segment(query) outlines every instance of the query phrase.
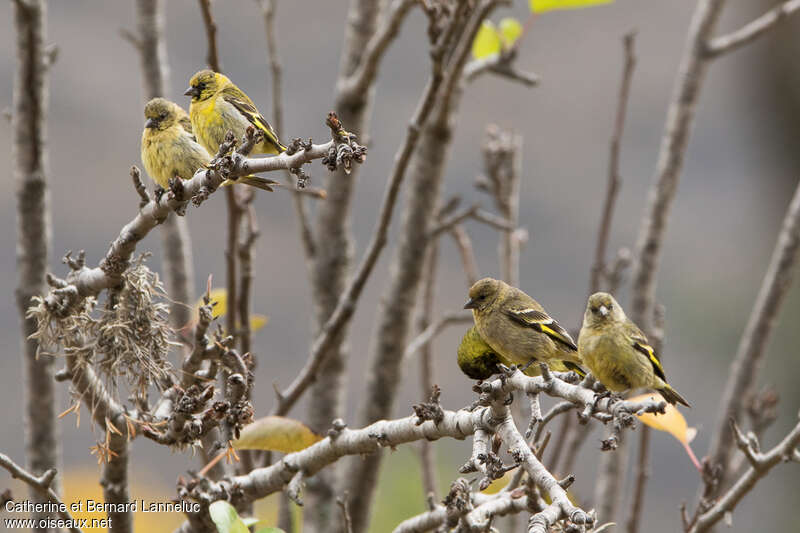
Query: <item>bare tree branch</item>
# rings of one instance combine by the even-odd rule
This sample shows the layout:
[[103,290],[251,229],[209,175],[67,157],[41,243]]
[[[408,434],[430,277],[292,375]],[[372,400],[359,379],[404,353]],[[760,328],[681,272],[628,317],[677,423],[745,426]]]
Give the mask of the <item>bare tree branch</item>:
[[[360,420],[365,424],[390,416],[400,378],[404,350],[422,272],[422,260],[425,256],[429,242],[427,237],[439,200],[448,151],[452,140],[452,122],[461,91],[463,68],[470,50],[472,41],[483,19],[497,4],[499,0],[488,0],[477,3],[464,23],[458,22],[459,33],[448,62],[443,65],[441,85],[430,113],[419,134],[419,148],[415,153],[397,250],[390,266],[391,277],[382,297],[369,360],[367,391],[360,410]],[[354,530],[358,532],[366,530],[382,455],[377,454],[362,461],[351,462],[345,486],[352,496],[352,515]],[[434,76],[438,69],[434,63]]]
[[[37,357],[38,341],[30,338],[37,328],[35,318],[25,318],[32,297],[45,292],[51,230],[50,199],[47,181],[47,154],[48,66],[46,54],[46,3],[42,0],[34,0],[26,2],[13,2],[16,39],[16,69],[14,77],[12,122],[13,136],[13,170],[17,199],[17,271],[16,301],[20,320],[20,350],[23,361],[25,443],[27,468],[36,476],[59,466],[61,446],[58,437],[53,376],[54,360],[49,356]],[[30,495],[33,502],[46,501],[39,490],[32,490]],[[37,521],[46,518],[52,514],[35,512],[31,517]],[[50,528],[36,526],[35,531],[49,531]],[[53,493],[60,490],[57,482],[52,485]]]
[[514,61],[518,50],[514,49],[491,55],[485,58],[473,60],[468,63],[464,70],[464,77],[467,82],[471,82],[478,78],[482,74],[489,73],[521,83],[528,87],[534,87],[539,84],[540,79],[536,74],[522,71],[516,68]]
[[619,91],[618,103],[610,145],[607,189],[600,223],[595,251],[594,263],[591,270],[590,283],[590,294],[597,292],[601,289],[601,279],[605,278],[607,273],[606,260],[607,249],[613,214],[620,181],[620,153],[621,141],[623,134],[633,72],[636,64],[635,47],[635,32],[630,32],[624,36],[623,40],[625,57],[622,78]]
[[755,40],[779,23],[787,19],[800,8],[800,0],[788,0],[773,8],[741,28],[726,35],[713,38],[708,42],[706,54],[711,57],[715,57],[735,50]]
[[451,233],[458,249],[461,259],[468,287],[475,283],[479,278],[479,272],[475,258],[472,244],[468,234],[462,225],[457,225],[452,228]]
[[689,530],[689,533],[702,533],[708,531],[728,513],[732,512],[736,506],[754,487],[759,480],[768,474],[773,467],[782,462],[786,462],[799,455],[797,448],[800,443],[800,422],[795,426],[780,443],[771,450],[762,454],[758,450],[758,443],[754,436],[746,439],[741,433],[733,420],[731,419],[732,432],[735,436],[737,446],[747,456],[751,467],[735,482],[731,488],[716,501],[713,506],[701,514]]
[[[261,8],[264,21],[267,47],[268,61],[270,72],[272,103],[272,116],[276,131],[284,132],[282,90],[282,70],[277,45],[277,39],[275,27],[275,16],[277,5],[277,0],[256,0]],[[307,262],[313,258],[315,251],[314,239],[310,224],[306,202],[300,193],[306,192],[318,195],[322,198],[326,197],[325,191],[319,189],[306,187],[298,188],[293,184],[294,180],[290,173],[286,173],[290,185],[285,187],[293,191],[293,202],[300,230],[301,241]],[[278,182],[277,186],[284,186]]]
[[[622,401],[608,397],[598,398],[592,390],[565,381],[542,365],[542,376],[529,377],[516,370],[500,379],[482,383],[479,406],[472,410],[449,411],[440,408],[428,411],[420,407],[418,415],[394,420],[380,420],[359,430],[349,430],[340,420],[335,422],[327,437],[313,445],[298,452],[288,454],[280,461],[268,467],[255,469],[248,474],[218,481],[188,482],[183,484],[180,493],[182,498],[190,498],[207,504],[224,495],[229,495],[233,503],[260,498],[281,490],[301,472],[302,478],[309,478],[321,469],[347,455],[362,455],[376,452],[385,447],[392,447],[423,439],[434,440],[445,437],[461,439],[481,430],[491,433],[497,432],[535,483],[558,507],[558,518],[566,518],[574,523],[589,525],[592,521],[591,517],[571,504],[564,489],[531,452],[514,425],[506,399],[511,392],[536,394],[543,393],[565,399],[579,407],[591,408],[591,416],[606,422],[631,420],[634,413],[663,412],[666,404],[662,401],[647,400],[642,402]],[[435,411],[435,416],[422,416]],[[566,373],[563,377],[574,376]]]
[[[227,179],[232,179],[256,173],[295,168],[316,159],[326,159],[329,165],[336,164],[330,153],[343,146],[333,140],[321,145],[314,145],[291,154],[285,153],[267,158],[249,159],[240,153],[215,158],[210,164],[210,169],[200,169],[192,179],[179,182],[178,189],[169,191],[157,202],[153,201],[142,207],[136,217],[123,228],[97,268],[82,267],[70,273],[64,286],[54,287],[45,298],[45,305],[57,315],[62,316],[70,313],[74,306],[85,297],[97,295],[103,290],[118,284],[122,274],[130,263],[131,258],[137,244],[172,211],[183,211],[190,200],[197,204],[201,203]],[[356,162],[361,162],[364,156],[359,146],[352,154]]]
[[650,428],[645,426],[640,432],[640,437],[634,485],[633,496],[630,514],[626,523],[626,529],[627,533],[637,533],[639,526],[644,505],[644,497],[646,484],[650,476],[649,454],[650,438]]
[[655,294],[658,265],[669,213],[677,188],[701,87],[710,63],[704,52],[715,28],[726,0],[698,0],[692,19],[687,40],[679,68],[662,138],[655,178],[641,225],[636,248],[636,258],[632,278],[632,296],[631,317],[646,333],[650,330]]
[[[42,497],[41,502],[51,502],[60,509],[55,513],[63,520],[71,524],[75,524],[76,522],[68,511],[68,506],[63,503],[52,487],[54,483],[57,472],[54,468],[46,471],[41,475],[37,476],[25,470],[4,454],[0,453],[0,465],[8,471],[14,479],[19,479],[28,485]],[[71,533],[82,533],[81,529],[74,526],[67,528]]]
[[208,67],[217,72],[221,72],[221,66],[218,53],[216,33],[217,27],[211,9],[211,0],[198,0],[202,16],[207,39],[208,46],[206,60]]
[[[438,243],[434,242],[429,248],[425,260],[424,278],[422,284],[423,296],[419,306],[416,322],[418,331],[425,331],[430,325],[434,311],[434,307],[439,248]],[[435,499],[437,494],[436,465],[432,443],[424,439],[420,444],[420,454],[424,493],[427,497]],[[420,389],[423,395],[431,393],[437,395],[439,390],[435,383],[433,364],[433,356],[430,343],[426,343],[419,348]]]
[[[313,429],[319,430],[328,426],[333,419],[343,416],[345,369],[349,351],[345,343],[350,316],[341,315],[341,323],[331,330],[326,328],[342,309],[341,304],[354,305],[372,268],[367,255],[355,276],[363,276],[361,281],[347,279],[352,274],[354,243],[351,227],[351,208],[358,172],[357,168],[355,172],[340,171],[326,176],[324,186],[329,192],[328,198],[317,210],[313,233],[301,225],[301,236],[304,241],[313,243],[313,259],[310,273],[315,314],[313,337],[328,336],[325,344],[312,346],[312,353],[301,372],[302,381],[295,381],[298,387],[287,391],[285,396],[291,400],[281,407],[287,411],[312,381],[317,379],[308,405],[309,421]],[[386,1],[350,0],[339,71],[333,105],[346,124],[363,134],[368,135],[374,92],[374,77],[381,54],[371,56],[376,64],[372,79],[362,78],[364,89],[354,93],[342,92],[342,86],[367,61],[366,50],[377,34],[381,16],[386,10]],[[312,532],[327,532],[338,522],[331,476],[323,475],[310,493],[308,529]],[[386,203],[390,220],[394,203],[393,199]],[[372,250],[378,255],[383,245],[378,241],[372,242],[380,244]],[[292,390],[297,392],[292,401]],[[315,346],[325,347],[316,351]]]
[[118,434],[112,431],[106,430],[106,443],[108,456],[103,465],[100,483],[103,489],[103,502],[111,505],[107,515],[115,533],[133,533],[133,513],[128,505],[131,501],[128,476],[128,461],[129,449],[127,435]]
[[709,455],[711,465],[719,465],[722,469],[716,488],[706,487],[705,498],[710,498],[723,487],[726,478],[731,475],[730,468],[734,442],[734,435],[728,420],[740,420],[746,397],[753,392],[760,367],[780,310],[793,280],[800,251],[800,183],[797,188],[785,215],[778,239],[747,324],[741,338],[723,395],[719,421],[713,434]]
[[381,207],[378,224],[355,275],[337,301],[336,307],[321,329],[311,349],[311,353],[304,366],[289,386],[280,393],[278,404],[272,413],[280,415],[287,413],[315,378],[331,347],[337,343],[336,337],[352,316],[357,301],[386,243],[388,231],[398,194],[408,166],[410,158],[419,139],[419,131],[423,118],[428,115],[433,104],[441,78],[436,76],[429,82],[409,126],[404,142],[397,152],[393,169],[388,182]]
[[341,101],[346,101],[350,98],[360,98],[373,84],[377,75],[379,66],[387,49],[397,36],[406,16],[417,0],[394,0],[383,18],[383,25],[377,29],[367,43],[357,68],[349,76],[340,79],[337,88]]

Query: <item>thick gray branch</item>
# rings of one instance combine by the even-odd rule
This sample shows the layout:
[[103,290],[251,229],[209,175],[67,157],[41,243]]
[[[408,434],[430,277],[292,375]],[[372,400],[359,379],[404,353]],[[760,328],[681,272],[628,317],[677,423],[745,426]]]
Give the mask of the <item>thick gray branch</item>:
[[[14,176],[17,198],[17,278],[16,298],[20,321],[20,344],[24,373],[24,411],[27,466],[35,476],[57,467],[59,462],[60,450],[57,428],[53,374],[54,361],[50,356],[37,357],[38,341],[29,338],[37,329],[35,318],[26,318],[27,309],[31,304],[31,298],[44,292],[51,235],[51,225],[47,179],[47,154],[46,147],[48,92],[46,45],[46,4],[43,0],[13,1],[15,17],[17,64],[14,78],[12,124],[14,139],[12,148]],[[32,488],[31,499],[36,502],[48,500]],[[30,517],[36,520],[48,517],[51,513],[35,513]],[[59,489],[57,482],[52,488],[58,493]],[[35,531],[48,531],[46,527]]]
[[632,283],[633,296],[631,318],[645,331],[650,330],[655,294],[658,265],[669,213],[677,188],[701,87],[709,64],[705,51],[726,0],[699,0],[691,21],[688,37],[680,64],[662,138],[656,172],[638,237]]

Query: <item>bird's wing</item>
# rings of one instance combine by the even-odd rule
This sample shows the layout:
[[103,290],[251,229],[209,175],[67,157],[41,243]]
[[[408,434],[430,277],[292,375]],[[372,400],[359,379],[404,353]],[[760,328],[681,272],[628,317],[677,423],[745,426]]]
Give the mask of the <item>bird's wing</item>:
[[192,129],[191,121],[188,115],[180,117],[178,121],[179,125],[183,128],[183,130],[194,137]]
[[234,106],[254,127],[263,132],[266,139],[270,144],[274,145],[279,152],[286,150],[278,140],[277,134],[269,123],[259,112],[249,97],[236,87],[230,85],[221,91],[222,97],[224,100]]
[[634,349],[644,354],[652,365],[654,373],[666,383],[666,376],[662,365],[654,349],[649,343],[645,335],[635,325],[631,324],[628,326],[633,328],[629,332]]
[[545,334],[556,341],[566,345],[571,349],[577,351],[577,346],[567,331],[545,312],[531,307],[512,308],[505,311],[510,318],[522,326],[528,327]]

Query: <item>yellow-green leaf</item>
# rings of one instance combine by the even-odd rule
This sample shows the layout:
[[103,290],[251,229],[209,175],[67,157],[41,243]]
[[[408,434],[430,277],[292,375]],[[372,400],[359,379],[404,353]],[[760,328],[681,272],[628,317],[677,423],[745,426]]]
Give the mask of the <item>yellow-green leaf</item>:
[[[665,413],[663,414],[645,413],[637,416],[643,423],[657,430],[667,432],[671,434],[680,442],[684,444],[689,442],[688,424],[683,416],[674,405],[667,403]],[[660,394],[654,393],[637,396],[628,401],[635,402],[646,401],[650,399],[663,399]]]
[[512,46],[521,35],[523,31],[523,26],[516,18],[508,17],[501,20],[499,24],[499,31],[503,41],[503,45],[507,48]]
[[209,513],[213,522],[216,526],[219,533],[249,533],[248,528],[238,514],[235,508],[229,502],[222,500],[213,502],[209,506]]
[[[686,420],[680,412],[674,405],[667,403],[664,414],[646,413],[637,416],[644,424],[654,429],[670,433],[677,440],[681,443],[695,466],[698,470],[702,470],[699,462],[691,448],[690,443],[696,435],[696,429],[688,427]],[[651,399],[664,399],[659,393],[651,393],[637,396],[629,399],[629,401],[634,402],[645,401]]]
[[263,328],[269,321],[269,317],[265,315],[259,314],[252,314],[250,318],[250,328],[253,333]]
[[481,59],[499,53],[501,49],[501,41],[496,26],[490,21],[487,20],[482,22],[481,27],[477,33],[473,42],[472,49],[472,54],[475,59]]
[[235,449],[253,449],[275,451],[286,453],[292,453],[303,449],[319,441],[322,437],[312,432],[307,426],[296,420],[279,416],[269,416],[256,420],[241,431],[240,438],[232,442]]
[[578,9],[612,3],[614,0],[529,0],[529,5],[531,12],[540,13],[556,10],[561,10]]

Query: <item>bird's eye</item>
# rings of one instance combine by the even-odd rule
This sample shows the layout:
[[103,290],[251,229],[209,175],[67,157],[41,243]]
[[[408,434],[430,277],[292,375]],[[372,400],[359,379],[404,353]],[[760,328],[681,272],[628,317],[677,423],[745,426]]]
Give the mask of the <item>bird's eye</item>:
[[609,311],[613,309],[613,305],[612,303],[608,303],[606,306]]
[[599,310],[599,308],[597,307],[591,307],[592,314],[593,313],[597,313]]
[[166,112],[162,112],[159,116],[160,119],[165,119],[167,117],[167,113]]

